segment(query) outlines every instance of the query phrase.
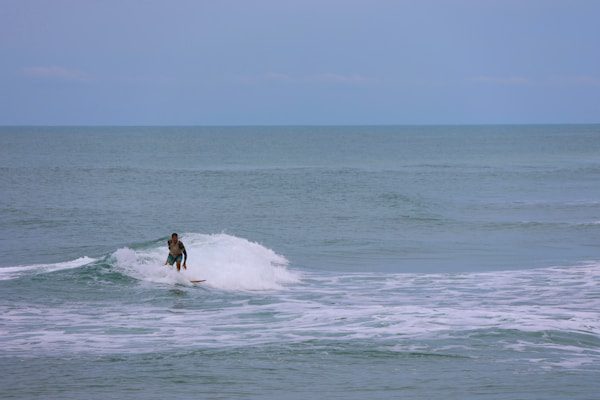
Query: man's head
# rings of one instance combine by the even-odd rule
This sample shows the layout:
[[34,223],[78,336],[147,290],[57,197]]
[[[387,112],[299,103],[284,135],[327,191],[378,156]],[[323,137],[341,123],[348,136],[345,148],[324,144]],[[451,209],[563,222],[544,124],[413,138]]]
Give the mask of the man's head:
[[178,240],[178,234],[176,233],[172,233],[172,236],[171,234],[172,241],[177,242]]

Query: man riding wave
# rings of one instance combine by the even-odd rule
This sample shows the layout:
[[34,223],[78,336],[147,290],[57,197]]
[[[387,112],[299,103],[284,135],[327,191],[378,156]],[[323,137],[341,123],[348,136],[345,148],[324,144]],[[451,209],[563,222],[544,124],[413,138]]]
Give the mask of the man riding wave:
[[165,265],[172,265],[176,262],[177,271],[181,271],[180,270],[183,253],[183,268],[187,269],[186,263],[187,259],[187,253],[184,244],[178,240],[178,234],[174,232],[171,236],[171,240],[168,240],[167,242],[169,250],[169,254]]

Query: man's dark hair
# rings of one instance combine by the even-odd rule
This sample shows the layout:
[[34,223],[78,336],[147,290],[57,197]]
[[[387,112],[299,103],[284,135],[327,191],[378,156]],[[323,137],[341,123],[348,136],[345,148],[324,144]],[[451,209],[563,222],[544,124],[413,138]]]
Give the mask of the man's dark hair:
[[176,237],[179,235],[176,233],[172,233],[171,237]]

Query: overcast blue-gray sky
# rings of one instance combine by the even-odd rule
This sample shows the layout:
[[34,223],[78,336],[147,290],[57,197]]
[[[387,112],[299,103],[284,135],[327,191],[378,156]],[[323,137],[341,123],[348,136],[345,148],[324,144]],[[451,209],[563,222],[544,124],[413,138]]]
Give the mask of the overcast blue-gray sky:
[[345,0],[173,1],[0,0],[0,125],[40,124],[133,125],[360,124],[563,123],[600,123],[600,1],[516,0],[361,1]]

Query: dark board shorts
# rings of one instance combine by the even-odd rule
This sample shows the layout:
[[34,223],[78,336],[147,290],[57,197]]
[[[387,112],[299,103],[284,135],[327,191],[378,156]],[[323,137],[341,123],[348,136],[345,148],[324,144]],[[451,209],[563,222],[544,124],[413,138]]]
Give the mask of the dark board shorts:
[[176,262],[181,262],[182,258],[182,255],[174,256],[170,254],[168,256],[167,262],[171,265],[172,265]]

